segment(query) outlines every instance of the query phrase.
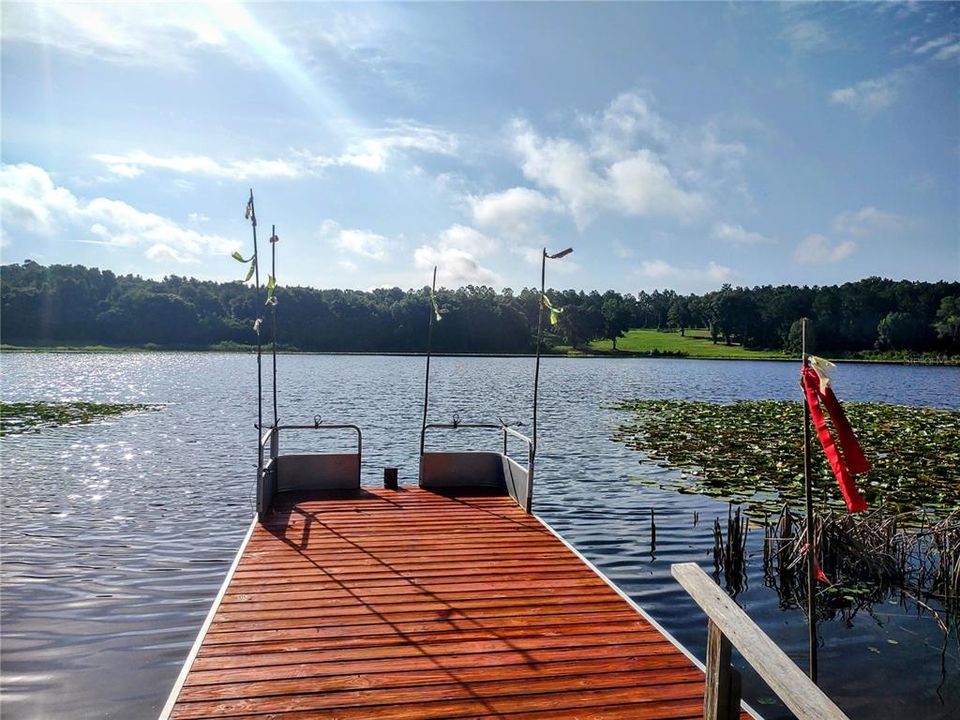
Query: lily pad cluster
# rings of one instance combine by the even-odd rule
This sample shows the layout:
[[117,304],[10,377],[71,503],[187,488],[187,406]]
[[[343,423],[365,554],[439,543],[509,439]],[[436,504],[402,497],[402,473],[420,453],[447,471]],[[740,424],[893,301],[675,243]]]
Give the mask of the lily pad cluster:
[[[633,413],[633,419],[614,430],[614,438],[664,466],[678,469],[678,473],[638,474],[636,481],[649,486],[711,496],[747,505],[751,515],[773,514],[787,505],[799,508],[803,503],[803,405],[795,401],[742,401],[729,404],[668,400],[629,400],[615,407]],[[921,509],[943,516],[960,507],[960,411],[881,404],[847,402],[843,405],[873,468],[856,480],[871,506],[892,513]],[[814,435],[812,442],[812,471],[817,503],[842,510],[844,501]]]
[[90,402],[16,402],[12,403],[2,402],[0,406],[0,436],[39,431],[44,428],[68,425],[88,424],[101,419],[130,412],[159,409],[158,406],[141,404],[96,403]]

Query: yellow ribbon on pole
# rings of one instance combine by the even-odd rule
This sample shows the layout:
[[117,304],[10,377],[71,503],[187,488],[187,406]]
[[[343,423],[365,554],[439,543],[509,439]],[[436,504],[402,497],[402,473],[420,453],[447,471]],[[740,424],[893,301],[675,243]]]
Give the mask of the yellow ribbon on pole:
[[550,311],[549,319],[552,326],[557,325],[559,321],[559,315],[564,312],[564,309],[560,307],[555,307],[550,301],[545,292],[542,296],[543,305]]

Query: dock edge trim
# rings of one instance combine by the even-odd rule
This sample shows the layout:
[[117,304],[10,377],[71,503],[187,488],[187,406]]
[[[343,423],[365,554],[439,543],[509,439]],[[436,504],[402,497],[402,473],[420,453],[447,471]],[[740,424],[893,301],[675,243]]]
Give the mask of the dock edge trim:
[[230,567],[190,650],[185,660],[175,683],[159,715],[159,720],[168,720],[175,706],[187,677],[198,654],[208,631],[237,569],[247,546],[259,521],[254,517],[251,522]]
[[[535,513],[530,513],[534,518],[557,538],[568,549],[572,552],[594,573],[600,578],[639,614],[702,671],[706,672],[705,665],[684,646],[668,631],[618,586],[545,520]],[[756,720],[765,720],[759,713],[745,701],[741,701],[741,707],[749,713]]]

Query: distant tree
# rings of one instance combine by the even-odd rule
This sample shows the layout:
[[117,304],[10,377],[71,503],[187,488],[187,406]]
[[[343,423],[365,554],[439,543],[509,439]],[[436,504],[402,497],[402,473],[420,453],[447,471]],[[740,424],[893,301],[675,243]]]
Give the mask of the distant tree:
[[878,324],[876,345],[878,349],[895,350],[903,350],[917,347],[922,341],[926,329],[923,323],[909,313],[899,312],[890,312],[882,318]]
[[603,336],[604,320],[602,313],[594,308],[568,304],[564,308],[564,312],[560,315],[558,327],[561,336],[567,344],[575,348],[582,347],[591,341]]
[[612,341],[614,351],[616,349],[616,342],[630,327],[631,314],[629,308],[620,295],[610,291],[602,302],[601,311],[603,319],[603,336]]
[[[802,352],[803,346],[803,332],[801,320],[796,320],[790,326],[784,349],[791,354],[798,355]],[[809,354],[817,351],[816,333],[812,323],[808,322],[806,333],[806,349]]]
[[936,315],[936,320],[933,325],[939,337],[946,340],[954,346],[960,345],[960,295],[946,296],[941,299]]
[[[820,353],[848,353],[877,347],[900,350],[960,352],[960,282],[917,282],[870,278],[837,286],[724,288],[701,296],[680,296],[672,290],[643,291],[634,296],[613,292],[547,291],[553,303],[565,309],[559,326],[547,328],[547,346],[567,343],[581,347],[593,339],[608,337],[615,342],[626,328],[707,327],[714,339],[748,346],[799,350],[799,317],[809,317],[808,331]],[[131,344],[154,343],[170,347],[202,347],[225,342],[254,344],[253,318],[263,313],[249,284],[236,281],[221,283],[176,276],[155,280],[74,265],[44,265],[27,261],[0,266],[0,339],[10,344]],[[285,346],[316,351],[418,352],[425,350],[430,303],[428,288],[362,291],[281,286],[278,290],[278,337]],[[456,290],[438,289],[439,304],[449,311],[435,328],[434,349],[450,352],[522,353],[533,348],[540,300],[539,288],[497,291],[485,286],[470,286]],[[266,313],[266,332],[271,337],[270,313]]]
[[722,336],[726,345],[731,345],[737,325],[737,297],[730,284],[724,284],[719,292],[713,294],[711,306],[712,313],[715,319],[711,329],[711,335],[716,343],[717,335]]
[[667,317],[669,327],[679,329],[681,336],[685,336],[685,330],[690,321],[690,317],[689,302],[687,298],[681,296],[674,299],[669,308]]

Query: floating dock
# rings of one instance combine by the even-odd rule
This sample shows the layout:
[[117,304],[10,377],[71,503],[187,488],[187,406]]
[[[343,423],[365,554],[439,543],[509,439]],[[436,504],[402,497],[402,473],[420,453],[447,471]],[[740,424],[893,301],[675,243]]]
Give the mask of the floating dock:
[[162,715],[174,718],[380,718],[405,719],[506,717],[520,719],[691,718],[704,716],[704,673],[700,666],[664,631],[536,516],[526,513],[511,497],[475,489],[436,491],[401,486],[398,490],[364,489],[277,495],[270,516],[252,525]]

